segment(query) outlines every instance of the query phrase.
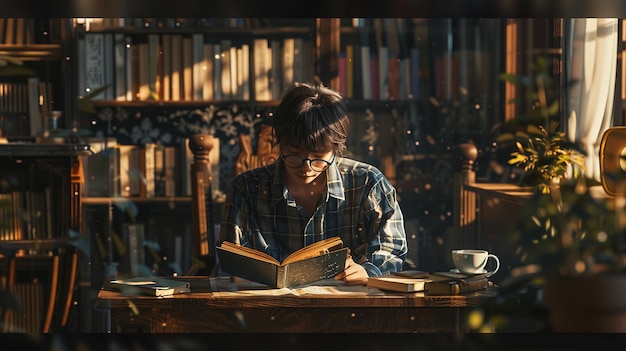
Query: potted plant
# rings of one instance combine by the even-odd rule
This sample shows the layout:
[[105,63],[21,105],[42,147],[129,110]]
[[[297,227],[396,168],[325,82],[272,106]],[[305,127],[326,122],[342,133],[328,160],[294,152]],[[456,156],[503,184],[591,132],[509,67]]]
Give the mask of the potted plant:
[[548,124],[547,128],[541,125],[530,124],[523,130],[501,134],[497,139],[497,143],[501,145],[512,143],[516,146],[507,163],[524,168],[524,175],[522,180],[525,185],[535,186],[541,193],[549,193],[551,188],[556,186],[568,175],[573,178],[577,178],[585,171],[585,155],[576,143],[569,142],[562,131],[558,130],[558,122],[551,120]]
[[511,284],[505,287],[505,291],[520,290],[538,286],[542,292],[539,303],[544,303],[548,313],[550,330],[562,332],[626,332],[626,298],[624,294],[626,283],[625,267],[626,263],[626,227],[622,218],[626,215],[626,208],[615,199],[604,194],[596,181],[583,177],[566,179],[548,193],[537,191],[529,201],[520,217],[520,221],[506,239],[515,249],[524,265],[523,269],[527,274],[513,279]]
[[521,87],[520,91],[526,91],[525,97],[528,108],[526,114],[517,117],[504,126],[504,132],[497,137],[496,142],[500,149],[511,152],[508,164],[518,167],[522,167],[524,171],[521,182],[525,185],[535,187],[543,193],[549,193],[552,186],[557,186],[563,178],[568,177],[576,178],[585,171],[585,154],[576,142],[571,142],[566,138],[565,133],[559,130],[559,100],[553,90],[553,82],[548,58],[539,55],[531,65],[532,76],[524,76],[505,73],[500,75],[500,79],[507,82]]

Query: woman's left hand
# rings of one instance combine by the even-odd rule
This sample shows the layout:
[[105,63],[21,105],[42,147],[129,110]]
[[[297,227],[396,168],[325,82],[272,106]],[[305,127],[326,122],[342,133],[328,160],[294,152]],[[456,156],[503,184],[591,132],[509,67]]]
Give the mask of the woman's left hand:
[[340,273],[335,276],[335,280],[344,280],[347,285],[366,285],[368,280],[368,275],[365,269],[360,265],[354,262],[350,257],[346,259],[345,267],[344,271]]

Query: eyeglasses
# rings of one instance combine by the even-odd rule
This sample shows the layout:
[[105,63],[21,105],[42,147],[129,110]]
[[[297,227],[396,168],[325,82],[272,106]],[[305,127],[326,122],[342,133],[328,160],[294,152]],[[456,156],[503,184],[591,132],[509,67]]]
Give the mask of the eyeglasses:
[[281,152],[281,156],[285,165],[290,168],[301,168],[306,160],[308,161],[308,165],[310,169],[316,172],[321,172],[328,168],[335,160],[335,154],[330,162],[323,159],[316,159],[304,158],[297,155],[283,155]]

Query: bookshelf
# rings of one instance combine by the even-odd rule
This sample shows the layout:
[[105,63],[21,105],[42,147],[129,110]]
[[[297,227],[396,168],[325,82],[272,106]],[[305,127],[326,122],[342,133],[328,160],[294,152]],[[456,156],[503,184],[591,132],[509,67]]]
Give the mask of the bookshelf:
[[[108,36],[112,38],[124,36],[131,47],[141,45],[158,45],[156,64],[148,59],[129,61],[126,55],[116,54],[109,44],[109,65],[97,71],[102,75],[97,81],[106,82],[106,67],[113,71],[116,57],[123,58],[125,68],[130,66],[131,76],[125,75],[108,83],[109,87],[117,87],[120,81],[132,89],[131,93],[100,95],[90,100],[97,113],[80,114],[81,127],[102,138],[113,138],[118,145],[139,146],[152,143],[177,148],[177,170],[188,170],[190,165],[181,158],[188,157],[187,140],[200,132],[216,136],[218,153],[213,169],[214,222],[219,223],[219,200],[235,171],[235,162],[241,147],[235,141],[239,135],[251,135],[252,146],[262,126],[268,124],[282,91],[291,81],[318,80],[336,89],[343,83],[339,74],[340,54],[348,42],[360,51],[361,38],[375,35],[376,29],[365,22],[359,27],[340,19],[311,19],[252,19],[243,21],[218,19],[171,20],[165,19],[106,19],[94,22],[74,20],[78,48],[84,47],[85,36]],[[377,119],[382,120],[382,134],[392,130],[401,131],[403,127],[394,125],[408,109],[406,99],[373,97],[364,100],[361,93],[349,98],[347,102],[356,119],[367,123],[354,123],[354,138],[350,148],[358,158],[378,165],[393,181],[395,177],[394,155],[401,145],[386,143],[382,146],[377,145],[375,137],[361,141],[359,135],[376,132]],[[145,232],[162,245],[161,257],[174,257],[164,227],[151,225],[153,209],[172,208],[172,214],[190,205],[191,195],[187,185],[189,173],[177,173],[176,191],[165,196],[161,194],[152,197],[126,196],[139,208],[136,220],[145,224]],[[86,216],[99,216],[104,220],[108,201],[117,194],[113,193],[85,197]],[[137,79],[141,70],[145,76],[157,77],[155,84],[144,80],[144,88],[157,90],[141,93],[140,84],[131,83],[134,75]],[[194,69],[199,61],[204,72],[213,71],[213,79],[197,84]],[[76,74],[78,95],[89,94],[80,70],[91,71],[80,64]],[[190,78],[192,87],[202,86],[202,91],[185,98],[185,78]],[[241,74],[239,50],[247,46],[246,74]],[[107,231],[84,227],[91,238]],[[198,42],[202,44],[204,56],[194,56]],[[75,53],[78,61],[87,56],[86,50]],[[238,70],[227,69],[233,60],[237,61]],[[192,45],[188,56],[184,57],[185,45]],[[361,85],[351,84],[354,90],[363,90]],[[381,139],[393,141],[400,138],[388,136]],[[207,84],[211,86],[212,96],[206,93]],[[205,60],[209,57],[219,56],[219,60]],[[247,85],[242,83],[242,76],[248,79]],[[87,173],[87,185],[93,178]],[[121,265],[119,274],[127,274]],[[94,223],[89,217],[83,223]],[[99,39],[98,43],[105,43],[107,39]],[[180,43],[180,49],[170,48]],[[187,268],[180,267],[179,275]],[[235,50],[224,51],[225,46]],[[179,81],[176,90],[173,81]],[[358,64],[354,69],[363,70]],[[372,44],[372,51],[378,48]]]
[[78,156],[89,153],[89,146],[82,144],[57,144],[9,143],[0,145],[0,191],[4,199],[0,219],[0,262],[3,287],[16,297],[24,307],[21,311],[15,310],[2,311],[4,331],[48,332],[64,330],[68,325],[77,280],[79,252],[71,242],[80,242],[79,232],[81,221],[81,169]]
[[[14,141],[30,141],[43,132],[48,126],[47,122],[53,111],[61,111],[68,116],[72,115],[73,103],[71,94],[65,94],[71,87],[71,76],[67,67],[71,63],[66,59],[71,51],[71,37],[67,26],[69,22],[65,19],[0,18],[0,58],[6,65],[0,66],[0,88],[2,92],[0,102],[0,128],[4,137]],[[69,125],[61,119],[56,127],[63,128]]]

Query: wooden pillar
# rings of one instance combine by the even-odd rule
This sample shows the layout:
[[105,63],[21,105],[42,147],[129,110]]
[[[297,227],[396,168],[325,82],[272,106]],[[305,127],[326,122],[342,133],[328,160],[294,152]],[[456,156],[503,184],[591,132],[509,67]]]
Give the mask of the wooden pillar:
[[194,156],[194,160],[190,167],[192,190],[192,197],[191,201],[192,213],[192,233],[193,259],[194,263],[190,273],[210,275],[215,265],[216,259],[214,224],[212,209],[212,185],[211,165],[209,157],[210,152],[213,147],[214,138],[211,135],[201,134],[190,137],[188,146]]
[[475,183],[475,174],[473,166],[477,157],[477,149],[475,145],[467,143],[457,145],[461,165],[460,172],[455,174],[454,181],[454,228],[455,240],[458,247],[462,247],[471,248],[477,245],[477,240],[475,227],[476,217],[476,193],[465,190],[465,185]]

